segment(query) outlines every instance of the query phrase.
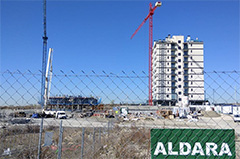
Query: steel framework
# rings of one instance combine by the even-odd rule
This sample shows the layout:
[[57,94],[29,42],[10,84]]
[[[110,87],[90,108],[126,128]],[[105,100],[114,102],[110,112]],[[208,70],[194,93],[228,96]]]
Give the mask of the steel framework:
[[152,105],[152,54],[153,38],[153,19],[152,17],[156,8],[161,6],[161,2],[156,2],[155,6],[153,8],[151,2],[149,5],[149,13],[142,23],[140,25],[132,35],[131,38],[132,39],[139,30],[148,19],[149,19],[149,105]]

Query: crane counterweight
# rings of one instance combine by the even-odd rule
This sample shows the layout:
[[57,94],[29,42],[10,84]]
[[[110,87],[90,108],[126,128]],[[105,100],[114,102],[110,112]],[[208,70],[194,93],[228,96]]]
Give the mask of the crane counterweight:
[[155,5],[157,7],[159,7],[163,4],[160,2],[156,2]]

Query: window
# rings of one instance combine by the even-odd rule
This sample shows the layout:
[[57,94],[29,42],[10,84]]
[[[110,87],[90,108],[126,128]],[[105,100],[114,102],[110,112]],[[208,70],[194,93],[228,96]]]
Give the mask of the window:
[[181,72],[178,72],[178,75],[181,75]]
[[191,64],[192,66],[192,63]]
[[169,52],[169,50],[166,51]]
[[193,95],[190,96],[193,98]]
[[187,44],[184,44],[184,49],[188,49],[188,48]]
[[178,53],[178,56],[181,56],[181,53]]
[[180,101],[183,99],[179,98],[179,102]]
[[169,65],[169,63],[166,64]]
[[183,93],[179,92],[177,93],[180,95]]
[[170,69],[166,70],[169,71],[169,70]]
[[180,64],[178,67],[179,68],[181,68]]
[[192,59],[192,56],[189,58]]
[[167,95],[167,99],[169,96],[170,95]]
[[181,50],[181,47],[178,47],[179,50]]
[[181,40],[178,40],[178,43],[181,43]]
[[191,52],[192,54],[192,49]]
[[178,88],[181,88],[181,85],[178,85]]
[[178,62],[181,62],[181,59],[178,59]]
[[192,48],[192,43],[191,46]]
[[178,78],[178,81],[181,81],[181,78]]
[[190,90],[193,91],[193,89]]

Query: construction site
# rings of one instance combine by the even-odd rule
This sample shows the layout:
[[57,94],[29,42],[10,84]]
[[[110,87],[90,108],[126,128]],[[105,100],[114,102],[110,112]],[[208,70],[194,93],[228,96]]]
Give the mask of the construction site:
[[[181,35],[173,35],[162,33],[168,36],[154,41],[153,34],[153,15],[165,5],[161,2],[149,3],[147,15],[130,38],[134,42],[138,33],[147,31],[142,29],[149,21],[148,44],[148,72],[137,73],[133,70],[130,74],[123,71],[117,74],[103,71],[99,73],[94,71],[87,73],[82,70],[78,74],[72,70],[68,72],[60,70],[60,74],[54,71],[53,47],[48,49],[47,22],[47,1],[43,0],[42,6],[43,22],[42,47],[42,66],[41,71],[36,73],[29,70],[25,72],[17,71],[13,72],[8,70],[1,73],[2,84],[0,112],[0,159],[11,158],[15,159],[28,158],[36,158],[40,159],[49,158],[82,158],[179,158],[203,158],[207,157],[212,158],[240,158],[240,105],[239,101],[240,71],[222,71],[205,72],[204,42],[201,38]],[[198,137],[195,142],[200,144],[186,144],[188,140],[196,140],[189,137],[205,133],[193,134],[173,134],[174,137],[165,136],[167,133],[160,136],[152,134],[153,129],[170,131],[183,130],[193,131],[198,130],[215,131],[204,137]],[[227,138],[222,139],[226,130],[232,130],[234,142],[229,143],[230,147],[226,147]],[[173,146],[172,142],[176,144],[177,139],[181,140],[178,146]],[[153,139],[158,136],[157,144],[153,144]],[[202,148],[201,145],[213,144],[207,148]],[[54,58],[58,59],[58,54],[56,50]],[[217,129],[223,134],[215,133]],[[183,139],[179,137],[185,135]],[[217,143],[214,146],[213,141]],[[168,148],[167,152],[164,147]]]

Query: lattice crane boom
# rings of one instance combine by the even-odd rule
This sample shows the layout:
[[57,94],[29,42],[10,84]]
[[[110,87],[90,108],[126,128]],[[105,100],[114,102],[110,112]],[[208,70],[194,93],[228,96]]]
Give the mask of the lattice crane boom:
[[154,7],[153,8],[151,2],[149,5],[149,12],[145,19],[143,21],[132,35],[131,38],[132,39],[144,24],[149,18],[149,104],[152,105],[152,49],[153,41],[152,37],[153,33],[152,34],[153,30],[153,19],[152,17],[156,8],[161,6],[163,4],[160,2],[156,2]]

